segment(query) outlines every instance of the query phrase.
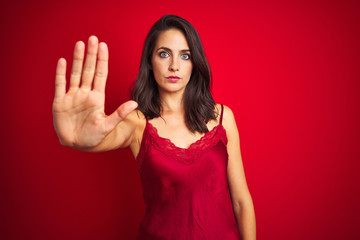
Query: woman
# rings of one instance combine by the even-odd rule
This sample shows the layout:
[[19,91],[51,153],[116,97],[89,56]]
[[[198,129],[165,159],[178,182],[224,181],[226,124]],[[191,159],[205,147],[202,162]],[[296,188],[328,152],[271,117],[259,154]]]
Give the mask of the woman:
[[66,59],[59,59],[56,72],[56,86],[53,110],[55,129],[62,144],[79,150],[95,152],[119,148],[130,147],[137,161],[142,183],[146,208],[145,216],[140,225],[137,239],[241,239],[255,239],[255,217],[252,199],[247,186],[241,158],[239,138],[234,116],[228,107],[215,103],[210,93],[211,73],[199,36],[191,24],[178,16],[166,15],[156,22],[148,34],[144,46],[139,73],[132,94],[132,100],[121,105],[115,112],[108,116],[104,114],[105,86],[108,68],[108,50],[105,43],[98,43],[98,39],[92,35],[89,39],[86,59],[83,67],[84,51],[84,42],[76,42],[69,89],[66,93]]

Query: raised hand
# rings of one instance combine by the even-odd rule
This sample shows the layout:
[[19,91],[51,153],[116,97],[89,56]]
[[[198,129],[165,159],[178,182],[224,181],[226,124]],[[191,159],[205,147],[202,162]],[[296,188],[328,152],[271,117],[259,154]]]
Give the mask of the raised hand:
[[137,103],[133,101],[129,101],[121,105],[115,112],[106,117],[104,110],[105,96],[105,88],[108,71],[108,61],[109,57],[107,45],[102,42],[100,44],[95,36],[91,36],[88,41],[88,46],[85,63],[83,64],[85,49],[85,44],[80,41],[76,43],[74,51],[74,56],[70,79],[70,86],[66,93],[66,60],[61,57],[58,61],[56,70],[55,89],[55,95],[53,105],[53,117],[55,129],[61,144],[79,149],[85,149],[94,147],[101,143],[106,136],[114,129],[117,124],[121,121],[132,111],[137,107]]

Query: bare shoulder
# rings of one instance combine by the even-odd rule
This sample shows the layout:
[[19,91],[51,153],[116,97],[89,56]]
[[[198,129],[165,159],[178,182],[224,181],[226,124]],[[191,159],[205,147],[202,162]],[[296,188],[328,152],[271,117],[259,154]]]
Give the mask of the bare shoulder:
[[[235,130],[237,130],[235,118],[232,110],[227,106],[223,104],[224,109],[223,112],[223,117],[222,124],[227,132],[232,132]],[[216,104],[216,108],[219,116],[218,117],[220,120],[221,110],[221,104]]]
[[135,126],[140,126],[145,125],[146,121],[145,115],[139,110],[136,109],[131,112],[125,117],[124,121],[126,121],[134,125]]
[[217,103],[215,106],[215,112],[217,116],[218,120],[220,120],[221,110],[221,105],[223,105],[224,108],[223,113],[223,123],[227,122],[231,121],[230,122],[234,120],[234,115],[232,110],[227,105]]
[[144,114],[139,110],[136,109],[129,113],[124,120],[124,124],[125,122],[128,128],[129,126],[134,132],[134,134],[132,140],[137,142],[142,139],[142,134],[145,128],[146,124],[146,118]]
[[233,112],[228,106],[224,105],[223,121],[224,123],[228,122],[232,122],[236,120],[235,119]]

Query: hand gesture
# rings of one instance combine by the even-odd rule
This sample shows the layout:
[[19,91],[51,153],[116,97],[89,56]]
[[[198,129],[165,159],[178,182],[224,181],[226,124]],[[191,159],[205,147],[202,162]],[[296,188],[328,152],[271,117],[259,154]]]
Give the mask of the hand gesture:
[[129,101],[121,105],[115,112],[108,116],[104,114],[105,92],[105,88],[108,71],[108,59],[109,57],[107,45],[102,42],[100,44],[95,36],[91,36],[88,41],[88,46],[85,63],[83,64],[85,48],[85,44],[80,41],[76,43],[74,51],[74,57],[70,79],[70,86],[66,93],[66,60],[61,57],[58,61],[56,70],[55,89],[55,95],[53,105],[53,117],[55,130],[59,138],[61,144],[79,149],[84,149],[94,147],[101,143],[106,136],[114,129],[117,124],[121,121],[132,111],[137,107],[137,103],[133,101]]

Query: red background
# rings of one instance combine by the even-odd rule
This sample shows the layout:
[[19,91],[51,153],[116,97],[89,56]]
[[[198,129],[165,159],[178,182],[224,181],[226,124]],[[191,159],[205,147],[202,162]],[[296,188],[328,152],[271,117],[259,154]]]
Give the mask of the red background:
[[71,66],[73,46],[77,40],[85,41],[92,33],[108,44],[110,52],[110,65],[106,96],[106,113],[110,113],[129,97],[130,84],[136,77],[145,36],[153,23],[164,14],[177,14],[190,21],[198,31],[213,71],[215,100],[229,106],[234,111],[240,133],[242,154],[248,183],[255,205],[258,239],[329,239],[359,239],[359,181],[358,177],[360,154],[359,145],[360,91],[360,6],[359,1],[187,1],[67,1],[13,1],[0,4],[1,89],[0,100],[1,104],[0,219],[0,239],[134,239],[144,211],[141,185],[135,162],[128,148],[104,153],[85,153],[61,146],[53,129],[51,110],[54,87],[55,66],[58,58],[65,57]]

